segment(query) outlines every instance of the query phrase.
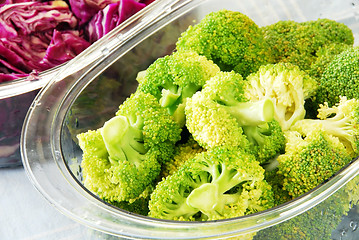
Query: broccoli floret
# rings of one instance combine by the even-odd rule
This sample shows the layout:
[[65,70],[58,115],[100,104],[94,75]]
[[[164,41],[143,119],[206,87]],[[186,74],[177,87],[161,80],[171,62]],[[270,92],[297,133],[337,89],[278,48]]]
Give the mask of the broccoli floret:
[[106,202],[123,210],[145,216],[147,216],[149,212],[148,203],[149,203],[150,195],[153,191],[155,187],[155,181],[154,184],[149,185],[137,198],[129,200],[130,201],[113,201],[106,199],[102,199]]
[[351,48],[352,48],[352,46],[345,43],[331,43],[331,44],[320,47],[316,53],[316,58],[312,63],[310,69],[307,71],[310,76],[316,78],[318,82],[319,81],[321,77],[321,76],[326,68],[335,57],[342,52]]
[[241,146],[245,148],[249,148],[249,142],[247,138],[243,133],[242,126],[257,126],[273,120],[273,104],[271,100],[267,99],[255,102],[249,102],[244,96],[245,86],[246,82],[242,78],[240,74],[232,72],[220,72],[209,80],[206,83],[201,91],[193,95],[193,97],[188,99],[185,111],[186,115],[186,125],[195,140],[203,147],[207,149],[212,147],[225,145],[232,146]]
[[304,136],[298,132],[294,131],[287,131],[285,134],[287,140],[285,153],[277,157],[278,164],[278,174],[284,175],[283,188],[294,198],[299,196],[318,186],[334,174],[351,161],[351,158],[346,151],[344,146],[337,137],[334,137],[318,128],[317,129],[313,127],[309,133]]
[[353,45],[354,39],[351,29],[342,23],[333,20],[325,19],[319,19],[314,21],[296,22],[291,20],[279,21],[271,25],[266,26],[262,28],[267,42],[270,47],[272,56],[274,63],[281,62],[288,62],[299,66],[301,70],[309,70],[316,58],[316,54],[319,49],[324,46],[333,43],[342,43],[350,45]]
[[156,97],[160,103],[162,107],[167,108],[170,115],[174,116],[175,121],[182,127],[185,119],[184,112],[184,108],[186,103],[186,99],[202,88],[205,82],[219,71],[219,67],[210,60],[192,51],[181,51],[163,57],[158,59],[148,67],[145,71],[138,75],[138,79],[139,85],[137,90],[149,93]]
[[149,204],[149,216],[157,218],[166,219],[188,221],[199,221],[223,219],[246,215],[267,209],[273,206],[273,195],[270,187],[264,179],[264,170],[255,159],[253,155],[246,153],[242,148],[233,148],[217,147],[196,155],[196,157],[185,162],[175,173],[158,183],[151,196]]
[[251,147],[256,158],[261,164],[269,161],[277,155],[283,153],[284,151],[286,139],[285,140],[284,133],[280,125],[275,119],[266,123],[256,126],[243,126],[242,128],[244,133],[247,137],[250,143],[251,143]]
[[[316,53],[316,59],[312,63],[310,69],[306,71],[311,77],[315,78],[318,84],[323,73],[326,68],[333,60],[338,55],[342,52],[351,48],[353,46],[343,43],[331,43],[320,48]],[[322,102],[318,103],[315,95],[314,97],[305,102],[306,115],[305,118],[316,118],[317,113],[317,109]]]
[[102,128],[96,130],[92,130],[78,135],[79,144],[83,152],[83,157],[82,166],[84,178],[84,185],[90,190],[98,194],[100,197],[109,201],[129,201],[138,197],[150,185],[154,182],[160,172],[161,164],[172,157],[175,144],[179,139],[181,130],[164,108],[159,105],[157,99],[151,95],[138,92],[125,101],[120,107],[116,115],[105,123]]
[[190,138],[187,142],[180,144],[176,146],[174,151],[174,155],[171,160],[170,160],[164,164],[161,173],[161,177],[166,177],[174,173],[182,165],[188,160],[194,158],[196,154],[205,151],[191,136]]
[[239,73],[244,77],[257,70],[259,66],[269,61],[269,52],[263,34],[258,26],[247,16],[241,13],[227,10],[223,10],[215,12],[209,13],[197,24],[188,28],[181,36],[176,44],[177,50],[192,50],[212,60],[219,65],[222,71],[227,71],[234,70]]
[[245,96],[252,101],[256,101],[269,98],[273,100],[275,106],[274,115],[274,119],[278,121],[283,131],[287,130],[297,121],[305,117],[305,111],[304,104],[306,99],[310,98],[314,94],[318,83],[307,74],[296,66],[289,63],[278,63],[276,64],[269,64],[261,66],[257,72],[252,74],[247,77],[248,85],[246,88]]
[[345,97],[340,97],[340,101],[335,106],[329,107],[327,103],[320,105],[318,116],[319,119],[304,119],[296,123],[292,128],[294,130],[299,132],[303,135],[306,135],[314,129],[320,129],[324,131],[328,134],[332,135],[338,138],[341,143],[345,146],[347,153],[353,158],[359,155],[359,100],[355,99],[351,99],[349,100]]
[[329,106],[332,106],[339,102],[339,96],[345,96],[349,99],[354,98],[359,99],[359,56],[359,47],[354,47],[344,51],[335,57],[328,66],[327,66],[322,75],[319,82],[319,87],[318,91],[316,95],[316,101],[318,105],[327,102]]
[[114,201],[104,200],[107,202],[114,206],[115,206],[123,210],[125,210],[129,212],[134,213],[145,216],[147,216],[149,211],[148,206],[149,198],[137,198],[139,199],[135,199],[133,202],[125,201],[120,202]]
[[[284,176],[278,173],[278,166],[273,169],[266,169],[267,165],[263,165],[263,166],[265,170],[265,179],[271,187],[272,188],[274,201],[274,206],[278,206],[279,205],[287,202],[293,199],[293,197],[283,188]],[[272,160],[276,162],[278,161],[274,160]]]

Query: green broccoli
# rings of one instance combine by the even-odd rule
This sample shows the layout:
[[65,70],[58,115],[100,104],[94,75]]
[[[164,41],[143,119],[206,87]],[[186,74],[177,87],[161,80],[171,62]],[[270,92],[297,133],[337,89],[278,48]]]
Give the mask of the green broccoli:
[[[312,63],[309,70],[306,72],[319,83],[322,75],[324,71],[334,58],[342,52],[353,47],[345,43],[332,43],[319,48],[316,54],[316,59]],[[317,102],[316,97],[317,96],[313,96],[313,98],[308,99],[305,103],[306,114],[305,118],[311,118],[315,119],[317,114],[317,109],[322,102]]]
[[[274,204],[274,206],[277,206],[287,202],[293,199],[293,197],[283,188],[284,176],[278,173],[279,170],[277,166],[273,169],[268,169],[268,165],[262,165],[262,166],[265,170],[265,179],[271,187],[273,192]],[[276,159],[272,161],[277,163],[278,166],[278,163]]]
[[318,128],[312,127],[310,132],[304,136],[298,132],[294,131],[287,131],[285,134],[287,140],[285,153],[277,157],[278,164],[278,173],[284,177],[283,182],[283,188],[294,198],[295,198],[309,191],[322,183],[329,178],[353,159],[348,154],[344,146],[337,137],[334,137]]
[[275,156],[284,152],[285,144],[286,140],[284,136],[284,132],[279,124],[275,119],[266,123],[255,126],[243,126],[242,128],[245,135],[251,144],[252,152],[256,157],[257,161],[258,161],[262,164],[267,162],[274,158]]
[[202,88],[205,82],[219,71],[219,67],[210,60],[207,60],[206,57],[198,55],[198,54],[192,51],[181,51],[163,57],[158,59],[148,67],[145,71],[138,75],[138,79],[139,85],[136,91],[140,91],[151,94],[157,98],[161,105],[163,107],[167,108],[169,113],[173,116],[176,122],[182,127],[185,119],[184,112],[184,108],[186,103],[186,99]]
[[278,63],[276,64],[269,64],[261,66],[257,72],[252,74],[247,77],[248,85],[246,88],[245,96],[252,101],[257,101],[268,98],[273,99],[275,107],[274,119],[278,121],[283,131],[287,130],[297,121],[305,117],[305,111],[304,104],[306,99],[310,98],[314,94],[318,83],[307,74],[296,66],[289,63]]
[[227,10],[223,10],[215,12],[209,13],[197,24],[188,28],[181,36],[176,44],[177,50],[192,50],[214,61],[220,67],[222,71],[229,71],[233,70],[239,73],[244,77],[257,70],[259,66],[269,61],[269,52],[263,34],[258,26],[247,16],[241,13]]
[[319,48],[316,53],[316,59],[312,62],[309,70],[307,71],[310,76],[317,79],[317,81],[319,81],[321,77],[321,76],[326,68],[335,57],[342,52],[351,48],[352,48],[352,46],[345,43],[332,43],[328,45],[325,45]]
[[172,157],[175,144],[179,139],[181,130],[164,108],[159,105],[157,99],[151,95],[139,92],[129,97],[120,107],[116,115],[105,123],[102,128],[96,130],[92,130],[78,135],[79,145],[83,152],[83,158],[82,165],[84,180],[84,185],[90,190],[98,194],[100,197],[109,201],[129,201],[136,198],[143,193],[144,190],[154,182],[159,175],[162,163],[168,160]]
[[[106,202],[124,210],[154,218],[182,221],[202,221],[226,219],[255,213],[283,204],[304,194],[325,182],[356,157],[359,153],[359,101],[355,92],[359,86],[356,82],[359,62],[357,48],[353,46],[353,33],[346,25],[327,19],[298,23],[294,21],[282,21],[260,28],[247,16],[238,12],[222,10],[207,15],[196,25],[190,26],[177,41],[175,51],[156,60],[145,69],[137,74],[138,87],[134,84],[127,85],[135,92],[121,104],[115,116],[105,122],[96,123],[95,129],[76,135],[83,153],[82,168],[84,186]],[[359,198],[355,193],[358,188],[357,180],[333,195],[339,198],[331,197],[305,213],[258,233],[256,239],[304,239],[329,238],[331,229],[335,227],[352,204],[358,204]],[[251,239],[256,233],[252,232],[238,239]],[[330,218],[323,219],[322,214],[330,214]]]
[[329,107],[327,103],[320,105],[318,116],[319,119],[304,119],[295,123],[291,130],[299,131],[302,135],[306,135],[315,129],[320,129],[333,136],[337,137],[344,146],[349,155],[353,158],[359,155],[359,100],[355,99],[351,99],[349,100],[345,97],[340,97],[340,101],[335,106]]
[[198,154],[192,159],[185,162],[175,173],[158,183],[151,196],[149,204],[149,216],[155,218],[185,221],[198,221],[224,219],[229,218],[246,215],[267,209],[273,207],[273,194],[269,185],[264,179],[264,170],[255,159],[253,155],[249,154],[240,148],[234,148],[218,147]]
[[309,70],[312,64],[316,59],[316,54],[319,49],[324,46],[333,43],[343,43],[349,45],[353,45],[354,39],[351,29],[342,23],[333,20],[325,19],[320,19],[313,21],[299,22],[291,21],[293,20],[279,21],[270,25],[262,27],[266,40],[271,49],[271,53],[274,63],[281,62],[287,62],[299,66],[301,70]]
[[316,95],[316,101],[318,105],[327,102],[329,106],[335,105],[339,100],[339,96],[345,96],[349,99],[354,98],[359,99],[359,94],[358,90],[359,86],[359,47],[354,47],[344,51],[335,57],[328,66],[327,66],[322,75],[319,82],[319,88]]
[[161,177],[166,177],[172,174],[183,164],[188,160],[195,157],[195,155],[201,152],[205,151],[191,136],[190,138],[187,142],[179,144],[175,147],[174,151],[174,155],[171,160],[170,160],[163,165],[161,173]]
[[147,216],[149,212],[148,204],[150,199],[150,195],[155,187],[155,184],[151,184],[144,190],[142,194],[140,194],[137,198],[129,200],[130,201],[113,201],[106,199],[102,199],[106,202],[109,203],[114,206],[126,211],[133,213],[139,214],[140,215]]
[[189,98],[185,109],[186,117],[186,125],[193,138],[203,147],[207,149],[212,147],[225,145],[230,146],[241,146],[248,149],[250,144],[242,129],[243,126],[256,126],[261,125],[273,120],[273,104],[271,100],[267,99],[255,102],[249,102],[244,96],[246,81],[243,80],[240,74],[232,72],[220,72],[215,76],[208,80],[201,91],[194,94],[192,98]]

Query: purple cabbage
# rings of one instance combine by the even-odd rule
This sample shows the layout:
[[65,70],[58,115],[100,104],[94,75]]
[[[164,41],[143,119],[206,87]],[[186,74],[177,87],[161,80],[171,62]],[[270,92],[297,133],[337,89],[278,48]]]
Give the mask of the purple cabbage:
[[91,43],[95,42],[131,16],[146,6],[145,4],[138,2],[134,0],[120,0],[120,1],[110,4],[96,14],[85,27],[85,33]]
[[40,69],[48,69],[57,66],[70,60],[76,56],[80,53],[85,49],[90,46],[90,43],[83,38],[79,32],[80,31],[74,30],[60,31],[54,30],[51,42],[46,50],[45,56],[43,58],[39,63]]
[[76,17],[73,15],[65,1],[51,1],[49,2],[30,2],[4,5],[0,9],[0,69],[2,73],[0,76],[0,82],[11,80],[18,74],[21,76],[35,70],[40,72],[56,66],[71,59],[85,49],[90,45],[77,30],[70,30],[76,28],[78,24]]
[[70,10],[66,2],[64,1],[52,1],[48,2],[26,2],[22,3],[5,5],[0,8],[0,38],[19,37],[30,34],[46,31],[51,31],[61,25],[67,25],[71,29],[77,27],[77,20]]
[[40,72],[52,68],[70,60],[84,50],[93,42],[97,40],[154,0],[58,0],[54,1],[42,0],[0,0],[0,83],[28,76],[32,71]]
[[81,26],[88,22],[90,19],[109,4],[117,2],[119,0],[69,0],[70,5],[73,13],[79,20],[79,25]]

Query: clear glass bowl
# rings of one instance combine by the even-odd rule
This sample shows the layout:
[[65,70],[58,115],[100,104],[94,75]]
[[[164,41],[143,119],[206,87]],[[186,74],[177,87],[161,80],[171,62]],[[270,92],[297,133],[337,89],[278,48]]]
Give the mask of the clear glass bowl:
[[13,167],[21,165],[20,146],[20,139],[23,122],[29,107],[34,99],[40,88],[44,86],[57,72],[60,67],[56,67],[48,71],[41,73],[36,80],[29,80],[25,78],[20,79],[3,83],[0,83],[0,167]]
[[[238,239],[246,239],[245,235],[259,232],[257,236],[268,233],[294,219],[311,219],[314,215],[316,220],[330,219],[336,216],[330,210],[345,206],[350,212],[339,225],[333,227],[333,239],[342,239],[359,233],[356,229],[358,217],[353,201],[358,196],[357,187],[359,167],[359,161],[354,161],[322,185],[293,201],[259,213],[233,219],[204,222],[180,222],[159,220],[130,213],[115,207],[101,200],[82,185],[81,170],[81,152],[76,141],[76,135],[89,129],[95,129],[103,125],[104,121],[113,116],[118,107],[136,88],[136,76],[138,72],[147,68],[155,59],[170,53],[174,48],[174,44],[180,35],[188,26],[201,19],[210,12],[222,9],[236,10],[246,14],[260,26],[268,25],[279,20],[291,19],[297,21],[315,20],[319,18],[329,18],[344,23],[352,29],[357,40],[359,31],[358,9],[353,1],[302,0],[282,1],[259,0],[255,1],[211,0],[163,0],[156,2],[134,17],[124,25],[112,32],[100,43],[92,46],[67,64],[39,93],[32,104],[26,117],[22,133],[21,150],[24,166],[29,177],[34,185],[53,206],[66,215],[89,227],[111,235],[129,238],[150,239],[204,239],[243,236]],[[317,239],[320,234],[314,230],[304,239]],[[353,197],[342,200],[341,195],[349,193]],[[301,239],[300,232],[294,239]]]

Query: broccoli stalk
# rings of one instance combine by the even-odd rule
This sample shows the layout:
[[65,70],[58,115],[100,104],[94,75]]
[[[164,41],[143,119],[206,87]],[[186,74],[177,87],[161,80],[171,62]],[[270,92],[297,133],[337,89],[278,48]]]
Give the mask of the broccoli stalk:
[[162,107],[168,107],[171,115],[173,114],[176,109],[175,107],[177,103],[181,98],[183,100],[182,101],[188,97],[190,97],[202,87],[192,83],[189,83],[188,85],[181,87],[174,84],[170,84],[166,86],[162,89],[161,97],[159,101]]
[[345,147],[348,153],[352,157],[356,157],[359,153],[359,128],[358,130],[359,122],[359,100],[355,99],[351,99],[349,100],[345,97],[340,97],[340,101],[335,106],[331,107],[328,106],[328,103],[323,103],[318,110],[318,119],[304,119],[296,123],[292,128],[292,129],[297,131],[304,135],[306,135],[315,128],[319,128],[326,132],[326,133],[336,137],[340,140]]
[[222,99],[223,104],[220,106],[233,117],[237,120],[237,123],[241,126],[257,126],[265,123],[272,120],[274,115],[274,107],[273,102],[269,99],[264,99],[260,101],[252,102],[239,102],[231,98],[229,102],[224,95],[224,99]]
[[243,183],[255,180],[255,177],[242,172],[239,172],[233,169],[230,169],[223,163],[216,166],[210,166],[207,170],[212,178],[210,183],[205,183],[200,186],[192,191],[186,200],[188,205],[194,208],[200,209],[200,211],[206,215],[210,215],[214,213],[218,213],[222,212],[226,205],[235,204],[240,201],[241,193],[237,192],[231,193],[230,190],[234,188],[241,183]]
[[123,159],[131,161],[138,167],[145,158],[144,155],[147,151],[143,145],[143,135],[142,130],[134,126],[131,126],[127,118],[123,116],[116,116],[106,122],[103,127],[101,133],[107,150],[109,154],[109,158],[112,164]]

